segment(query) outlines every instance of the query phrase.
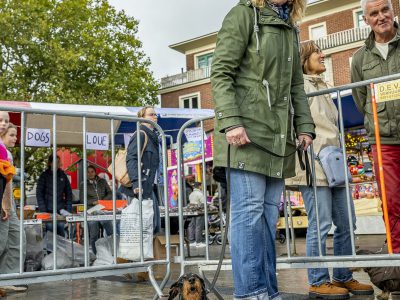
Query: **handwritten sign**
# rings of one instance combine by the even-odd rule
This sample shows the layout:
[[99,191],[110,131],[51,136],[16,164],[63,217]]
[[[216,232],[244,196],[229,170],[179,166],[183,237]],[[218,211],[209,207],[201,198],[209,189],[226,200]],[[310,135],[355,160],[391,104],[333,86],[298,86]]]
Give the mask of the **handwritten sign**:
[[27,128],[26,137],[26,146],[37,147],[50,147],[50,143],[51,137],[50,129]]
[[[193,128],[188,128],[184,130],[185,135],[188,142],[192,142],[201,141],[203,132],[202,131],[201,127],[197,127]],[[203,138],[206,139],[206,136]]]
[[136,133],[125,133],[124,136],[124,140],[125,148],[127,148],[129,144],[131,137]]
[[375,85],[375,93],[376,101],[379,102],[384,102],[389,101],[396,100],[400,99],[400,80],[394,80],[388,82],[380,83]]
[[86,135],[86,147],[87,149],[96,150],[108,150],[109,148],[109,137],[107,133],[93,133],[87,132]]

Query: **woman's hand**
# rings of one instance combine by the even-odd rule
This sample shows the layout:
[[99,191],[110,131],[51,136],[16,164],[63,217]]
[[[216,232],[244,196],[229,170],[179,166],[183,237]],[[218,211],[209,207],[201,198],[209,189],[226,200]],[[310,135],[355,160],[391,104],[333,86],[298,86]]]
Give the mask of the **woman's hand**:
[[10,210],[5,210],[3,207],[2,212],[2,221],[5,221],[9,219],[10,215]]
[[247,144],[251,142],[247,135],[246,131],[245,131],[244,127],[238,127],[231,130],[228,130],[225,135],[226,135],[226,139],[229,144],[236,146],[241,146]]
[[308,150],[306,149],[308,148],[310,144],[311,145],[313,141],[311,137],[307,134],[301,134],[298,136],[298,140],[300,144],[304,142],[304,150]]

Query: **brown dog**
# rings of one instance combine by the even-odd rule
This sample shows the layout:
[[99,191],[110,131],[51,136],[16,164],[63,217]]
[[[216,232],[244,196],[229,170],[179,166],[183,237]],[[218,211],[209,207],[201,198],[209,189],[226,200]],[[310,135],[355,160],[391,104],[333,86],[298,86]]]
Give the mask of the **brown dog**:
[[169,296],[168,300],[178,299],[185,300],[208,300],[207,293],[205,287],[204,280],[199,276],[193,273],[186,273],[179,278],[174,284],[172,284],[169,292]]
[[[380,289],[383,290],[381,294],[377,295],[377,300],[385,300],[389,299],[390,294],[396,292],[400,292],[400,267],[368,267],[364,268],[349,268],[353,272],[357,272],[361,270],[361,269],[365,271],[369,276],[372,283]],[[357,253],[359,255],[363,255],[376,254],[371,251],[367,250],[358,250]]]

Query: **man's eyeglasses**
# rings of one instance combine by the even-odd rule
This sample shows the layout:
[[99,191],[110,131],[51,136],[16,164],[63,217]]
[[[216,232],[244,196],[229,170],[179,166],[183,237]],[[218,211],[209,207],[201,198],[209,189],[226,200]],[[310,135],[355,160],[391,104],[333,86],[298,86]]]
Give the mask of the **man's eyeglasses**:
[[148,113],[150,114],[146,114],[146,116],[152,116],[150,117],[157,116],[157,114],[155,113]]

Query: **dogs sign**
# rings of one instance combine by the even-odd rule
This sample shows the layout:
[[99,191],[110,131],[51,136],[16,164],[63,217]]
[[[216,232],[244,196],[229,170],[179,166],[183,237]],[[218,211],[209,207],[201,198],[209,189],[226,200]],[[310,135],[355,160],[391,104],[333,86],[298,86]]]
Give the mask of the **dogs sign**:
[[51,137],[50,129],[49,129],[28,128],[27,127],[26,136],[26,146],[35,147],[50,147]]

